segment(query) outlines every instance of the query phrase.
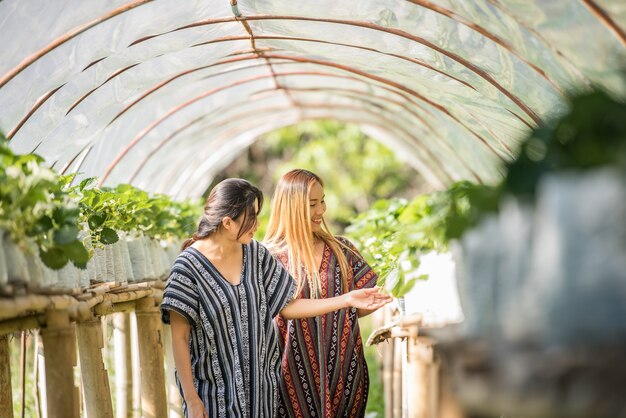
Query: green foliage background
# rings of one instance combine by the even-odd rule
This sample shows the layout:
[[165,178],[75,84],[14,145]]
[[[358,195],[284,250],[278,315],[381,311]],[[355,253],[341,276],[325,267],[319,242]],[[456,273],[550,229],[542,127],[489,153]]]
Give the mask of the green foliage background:
[[264,237],[266,223],[269,216],[270,200],[276,184],[281,175],[294,168],[308,169],[319,175],[324,180],[327,208],[326,220],[331,222],[334,233],[339,234],[362,212],[367,210],[376,200],[393,197],[412,197],[416,194],[432,190],[420,175],[405,163],[401,162],[389,148],[364,134],[356,125],[324,120],[320,121],[309,121],[277,130],[263,136],[219,175],[214,180],[209,189],[222,180],[229,177],[245,178],[261,188],[266,198],[261,215],[261,224],[255,238],[260,240]]

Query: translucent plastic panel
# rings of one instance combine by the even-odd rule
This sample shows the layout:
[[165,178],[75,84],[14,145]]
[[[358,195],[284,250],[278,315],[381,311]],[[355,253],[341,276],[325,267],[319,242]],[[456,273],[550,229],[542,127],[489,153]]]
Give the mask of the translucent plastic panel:
[[[29,118],[15,135],[15,141],[19,145],[18,151],[28,152],[38,146],[38,150],[50,156],[51,161],[64,160],[59,154],[71,153],[76,146],[81,148],[95,140],[94,135],[108,125],[126,107],[161,83],[172,80],[167,86],[191,82],[216,70],[202,68],[217,62],[226,54],[236,51],[244,45],[240,43],[230,43],[228,48],[213,45],[181,50],[140,61],[135,57],[126,55],[109,57],[76,76],[57,91],[52,100],[47,101]],[[237,30],[236,26],[223,26],[221,33],[226,29],[231,29],[231,33]]]
[[498,181],[502,164],[516,153],[518,140],[532,127],[561,113],[569,90],[601,85],[618,94],[626,92],[619,68],[626,63],[626,7],[622,1],[514,0],[384,0],[295,2],[284,0],[240,0],[233,11],[229,1],[117,0],[104,2],[23,0],[4,0],[0,2],[0,39],[6,42],[0,52],[0,126],[17,152],[38,152],[58,171],[99,177],[104,184],[131,182],[145,188],[184,197],[201,194],[212,177],[263,132],[306,119],[330,118],[358,123],[392,148],[438,188],[462,178],[484,182]]
[[[616,71],[619,67],[624,66],[626,39],[620,39],[601,17],[594,13],[584,1],[573,2],[568,0],[534,1],[519,0],[499,1],[491,0],[502,12],[511,16],[543,40],[547,48],[556,50],[591,82],[613,90],[617,89],[622,94],[626,93],[626,87]],[[615,17],[621,24],[621,30],[623,34],[626,26],[623,16],[623,1],[614,0],[601,2],[611,6],[605,10],[608,14],[613,10],[622,10]]]
[[[154,142],[149,153],[145,153],[148,147],[138,148],[134,155],[128,155],[128,161],[123,166],[124,170],[118,170],[113,172],[109,181],[114,183],[118,181],[131,181],[143,187],[148,182],[157,178],[163,174],[165,169],[173,163],[172,155],[187,154],[189,149],[193,149],[190,156],[202,155],[207,156],[215,156],[231,148],[236,152],[242,151],[230,142],[228,137],[220,136],[220,132],[229,131],[237,133],[243,126],[248,124],[250,120],[255,121],[263,113],[266,119],[281,121],[278,114],[290,108],[290,102],[283,92],[276,91],[271,94],[260,95],[249,100],[244,103],[229,103],[203,115]],[[125,171],[131,169],[130,177]]]
[[[0,2],[0,15],[7,24],[0,25],[0,39],[18,39],[20,49],[16,52],[0,51],[0,63],[11,62],[11,69],[0,78],[1,87],[0,106],[3,110],[0,116],[0,126],[13,128],[19,121],[43,95],[62,86],[80,73],[93,62],[118,53],[125,54],[132,48],[131,44],[147,36],[172,30],[200,19],[221,16],[231,11],[228,5],[221,2],[208,2],[200,0],[185,2],[185,7],[173,7],[171,2],[147,2],[143,1],[127,2],[125,8],[116,7],[118,2],[94,2],[98,4],[106,3],[106,10],[99,6],[94,8],[95,12],[76,14],[73,10],[82,10],[91,6],[91,2],[77,1],[53,2],[8,0]],[[151,43],[152,56],[192,45],[200,37],[196,31],[185,31],[186,41]],[[10,78],[11,72],[20,69],[14,62],[28,61],[30,54],[41,53],[40,57]],[[7,99],[20,96],[20,106],[8,105]],[[46,36],[47,42],[30,36],[32,32]],[[10,26],[17,22],[21,26],[17,28]],[[129,54],[137,55],[133,49]],[[55,16],[59,19],[49,18]]]

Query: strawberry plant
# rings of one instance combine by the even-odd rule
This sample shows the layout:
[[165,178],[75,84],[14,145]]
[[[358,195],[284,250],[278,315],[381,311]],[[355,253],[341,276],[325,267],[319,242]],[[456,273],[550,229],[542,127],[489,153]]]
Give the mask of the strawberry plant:
[[446,251],[449,241],[462,235],[465,230],[476,224],[483,214],[498,209],[499,189],[459,181],[446,191],[418,196],[410,201],[399,199],[381,200],[375,203],[370,210],[360,215],[346,230],[348,235],[359,242],[362,254],[379,275],[378,285],[386,288],[394,297],[401,297],[410,291],[417,281],[427,277],[423,276],[407,279],[407,273],[414,271],[419,265],[419,255],[431,251]]
[[35,154],[17,155],[10,149],[5,138],[0,134],[0,185],[0,229],[6,230],[11,238],[23,251],[28,252],[28,240],[32,239],[38,247],[40,257],[47,266],[53,269],[61,269],[69,260],[78,267],[85,268],[90,255],[78,238],[79,230],[79,208],[66,191],[69,178],[59,176],[53,171],[43,165],[43,159]]

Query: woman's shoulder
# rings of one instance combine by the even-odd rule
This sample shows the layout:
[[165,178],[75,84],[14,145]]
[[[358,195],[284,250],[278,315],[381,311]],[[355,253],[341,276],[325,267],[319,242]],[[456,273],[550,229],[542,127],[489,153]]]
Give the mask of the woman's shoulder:
[[175,281],[195,281],[199,275],[198,270],[198,266],[200,261],[199,252],[188,247],[180,252],[178,256],[175,259],[170,269],[170,273],[168,279],[168,283]]
[[246,245],[252,255],[260,258],[264,258],[269,252],[267,246],[260,242],[254,239],[253,239],[247,244]]
[[199,258],[198,255],[199,251],[190,246],[181,251],[175,259],[174,258],[173,266],[185,265],[185,264],[189,263],[190,259],[195,259]]
[[347,247],[353,251],[356,251],[356,246],[347,238],[343,236],[337,235],[335,235],[334,238],[340,243],[344,246]]

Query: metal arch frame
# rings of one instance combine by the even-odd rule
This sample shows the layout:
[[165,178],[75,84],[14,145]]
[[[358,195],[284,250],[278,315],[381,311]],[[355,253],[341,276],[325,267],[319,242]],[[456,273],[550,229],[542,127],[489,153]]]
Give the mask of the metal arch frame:
[[[371,118],[366,118],[359,120],[354,119],[356,118],[344,119],[339,115],[329,115],[327,116],[317,117],[313,118],[309,117],[296,121],[296,123],[303,120],[326,119],[331,117],[337,120],[342,120],[346,122],[350,122],[359,124],[376,126],[381,129],[391,130],[395,129],[392,125],[391,128],[388,123],[384,125],[376,123],[373,123]],[[428,172],[432,172],[432,166],[422,162],[420,158],[419,162],[421,166],[420,168],[414,167],[429,179],[429,181],[438,187],[443,187],[443,183],[440,177]],[[243,121],[238,124],[238,128],[226,132],[221,136],[232,138],[231,140],[236,140],[237,136],[237,133],[245,132],[250,128],[243,123]],[[266,131],[275,129],[292,124],[293,123],[280,123],[274,125]],[[170,171],[172,173],[179,173],[178,169],[175,165]],[[376,113],[366,112],[371,116],[377,117],[381,115]],[[197,152],[192,153],[198,158],[203,158],[203,156]],[[285,106],[284,111],[296,110],[296,109]],[[162,177],[169,179],[173,177],[172,175],[165,175]],[[255,125],[258,123],[254,120],[251,120],[250,125]],[[319,108],[323,110],[327,108],[327,107],[321,104]],[[414,156],[413,164],[414,164],[418,157]],[[397,133],[394,137],[401,137]],[[358,112],[364,109],[357,108]],[[188,167],[189,162],[185,163]]]
[[[483,180],[479,176],[447,141],[439,136],[438,131],[424,119],[413,109],[407,106],[406,102],[397,100],[370,92],[363,91],[351,88],[296,88],[290,87],[290,92],[312,91],[321,92],[336,91],[338,96],[343,97],[366,101],[373,98],[379,101],[388,102],[403,109],[408,114],[420,120],[423,126],[434,136],[439,138],[438,144],[442,144],[460,163],[476,181],[480,182]],[[132,183],[145,164],[166,144],[185,130],[200,122],[216,113],[222,114],[238,107],[242,102],[238,102],[230,105],[228,109],[220,108],[212,109],[210,113],[205,115],[199,116],[183,126],[175,130],[161,140],[138,165],[128,181]],[[256,91],[253,95],[246,99],[247,102],[254,100],[260,95],[276,93],[284,89],[268,89]],[[238,120],[247,114],[241,112],[233,116],[229,114],[226,119],[233,119]],[[215,127],[220,125],[220,123],[213,121],[210,127]],[[318,74],[320,76],[337,77],[332,74]],[[355,79],[355,81],[361,82],[366,85],[373,86],[362,81]],[[263,99],[267,96],[263,95]]]
[[254,16],[243,16],[238,18],[218,19],[209,19],[197,22],[193,24],[183,26],[175,30],[143,38],[132,44],[132,45],[162,36],[168,33],[195,27],[230,21],[244,21],[281,20],[310,21],[324,23],[341,24],[365,28],[379,31],[391,34],[416,42],[444,55],[460,64],[494,86],[515,103],[528,114],[538,125],[541,121],[538,115],[525,104],[514,94],[502,86],[492,77],[485,71],[457,54],[440,47],[423,38],[401,30],[383,27],[369,22],[354,21],[339,19],[325,19],[300,16],[260,15]]
[[[304,38],[262,36],[258,36],[257,39],[273,39],[296,40],[338,45],[365,50],[397,58],[411,62],[437,72],[457,81],[477,91],[475,87],[468,83],[444,71],[435,68],[426,63],[419,60],[407,57],[357,45],[330,42]],[[137,63],[117,70],[96,88],[92,89],[75,101],[66,112],[66,116],[80,103],[87,97],[120,74],[140,64]],[[42,101],[41,98],[28,113],[8,134],[8,138],[11,139],[19,129],[46,100],[62,87],[61,86],[46,94]],[[181,72],[175,76],[162,82],[163,85],[174,80],[191,72],[221,64],[223,62],[228,62],[228,59],[224,61],[210,64]],[[236,40],[245,40],[249,37],[230,37],[218,38],[213,40],[192,45],[191,47],[195,47],[203,45]],[[128,110],[132,106],[160,86],[158,83],[154,90],[149,90],[146,94],[130,104],[124,111]],[[506,109],[517,118],[523,121],[526,125],[530,126],[527,122],[513,111],[509,109]],[[88,67],[107,58],[105,57],[91,63]],[[121,114],[118,114],[109,124],[113,123]],[[138,43],[134,41],[131,45]]]
[[[405,58],[396,54],[391,54],[376,50],[372,48],[367,48],[356,45],[351,45],[345,44],[345,46],[363,49],[376,53],[386,54],[385,55],[407,60],[416,64],[424,66],[424,65],[416,60]],[[133,65],[125,67],[116,71],[103,82],[100,86],[111,80],[116,76],[133,67],[139,64],[133,64]],[[184,71],[173,77],[157,85],[157,88],[179,77],[196,70],[197,69],[192,69]],[[66,114],[67,114],[79,104],[87,96],[96,90],[97,88],[91,90],[85,95],[78,99],[70,108]],[[234,58],[196,68],[201,69],[211,67],[226,62],[232,62],[241,58]],[[152,92],[154,89],[149,89],[148,92],[125,108],[124,112],[138,101]],[[462,83],[476,90],[474,87],[458,79],[453,76],[444,72],[438,71],[453,79],[457,80]],[[528,125],[526,121],[510,109],[507,109],[510,113]],[[81,151],[67,164],[70,165],[76,157],[82,153]],[[222,40],[234,40],[239,39],[230,37]],[[263,39],[276,38],[278,37],[259,37]],[[118,114],[109,124],[113,122],[113,121],[122,114]],[[213,41],[209,41],[209,43],[214,43],[217,39]],[[483,142],[486,143],[482,138],[478,138]],[[426,68],[433,68],[427,65],[426,64]],[[308,40],[312,42],[316,40]],[[502,143],[506,148],[506,144]]]
[[[417,92],[393,81],[359,70],[343,65],[325,61],[303,58],[271,54],[264,54],[264,58],[273,58],[318,64],[347,71],[369,79],[389,85],[414,97],[428,104],[446,115],[469,131],[492,150],[496,155],[500,156],[482,137],[478,135],[444,107],[436,103]],[[134,147],[140,140],[163,121],[181,109],[209,95],[233,86],[238,85],[245,81],[239,80],[226,86],[222,86],[199,95],[188,101],[171,109],[140,132],[114,160],[104,174],[100,181],[103,184],[112,170],[120,161],[130,148]],[[268,78],[264,75],[250,78],[246,81],[249,81],[260,78]],[[239,57],[239,59],[257,59],[256,55],[251,57]]]

